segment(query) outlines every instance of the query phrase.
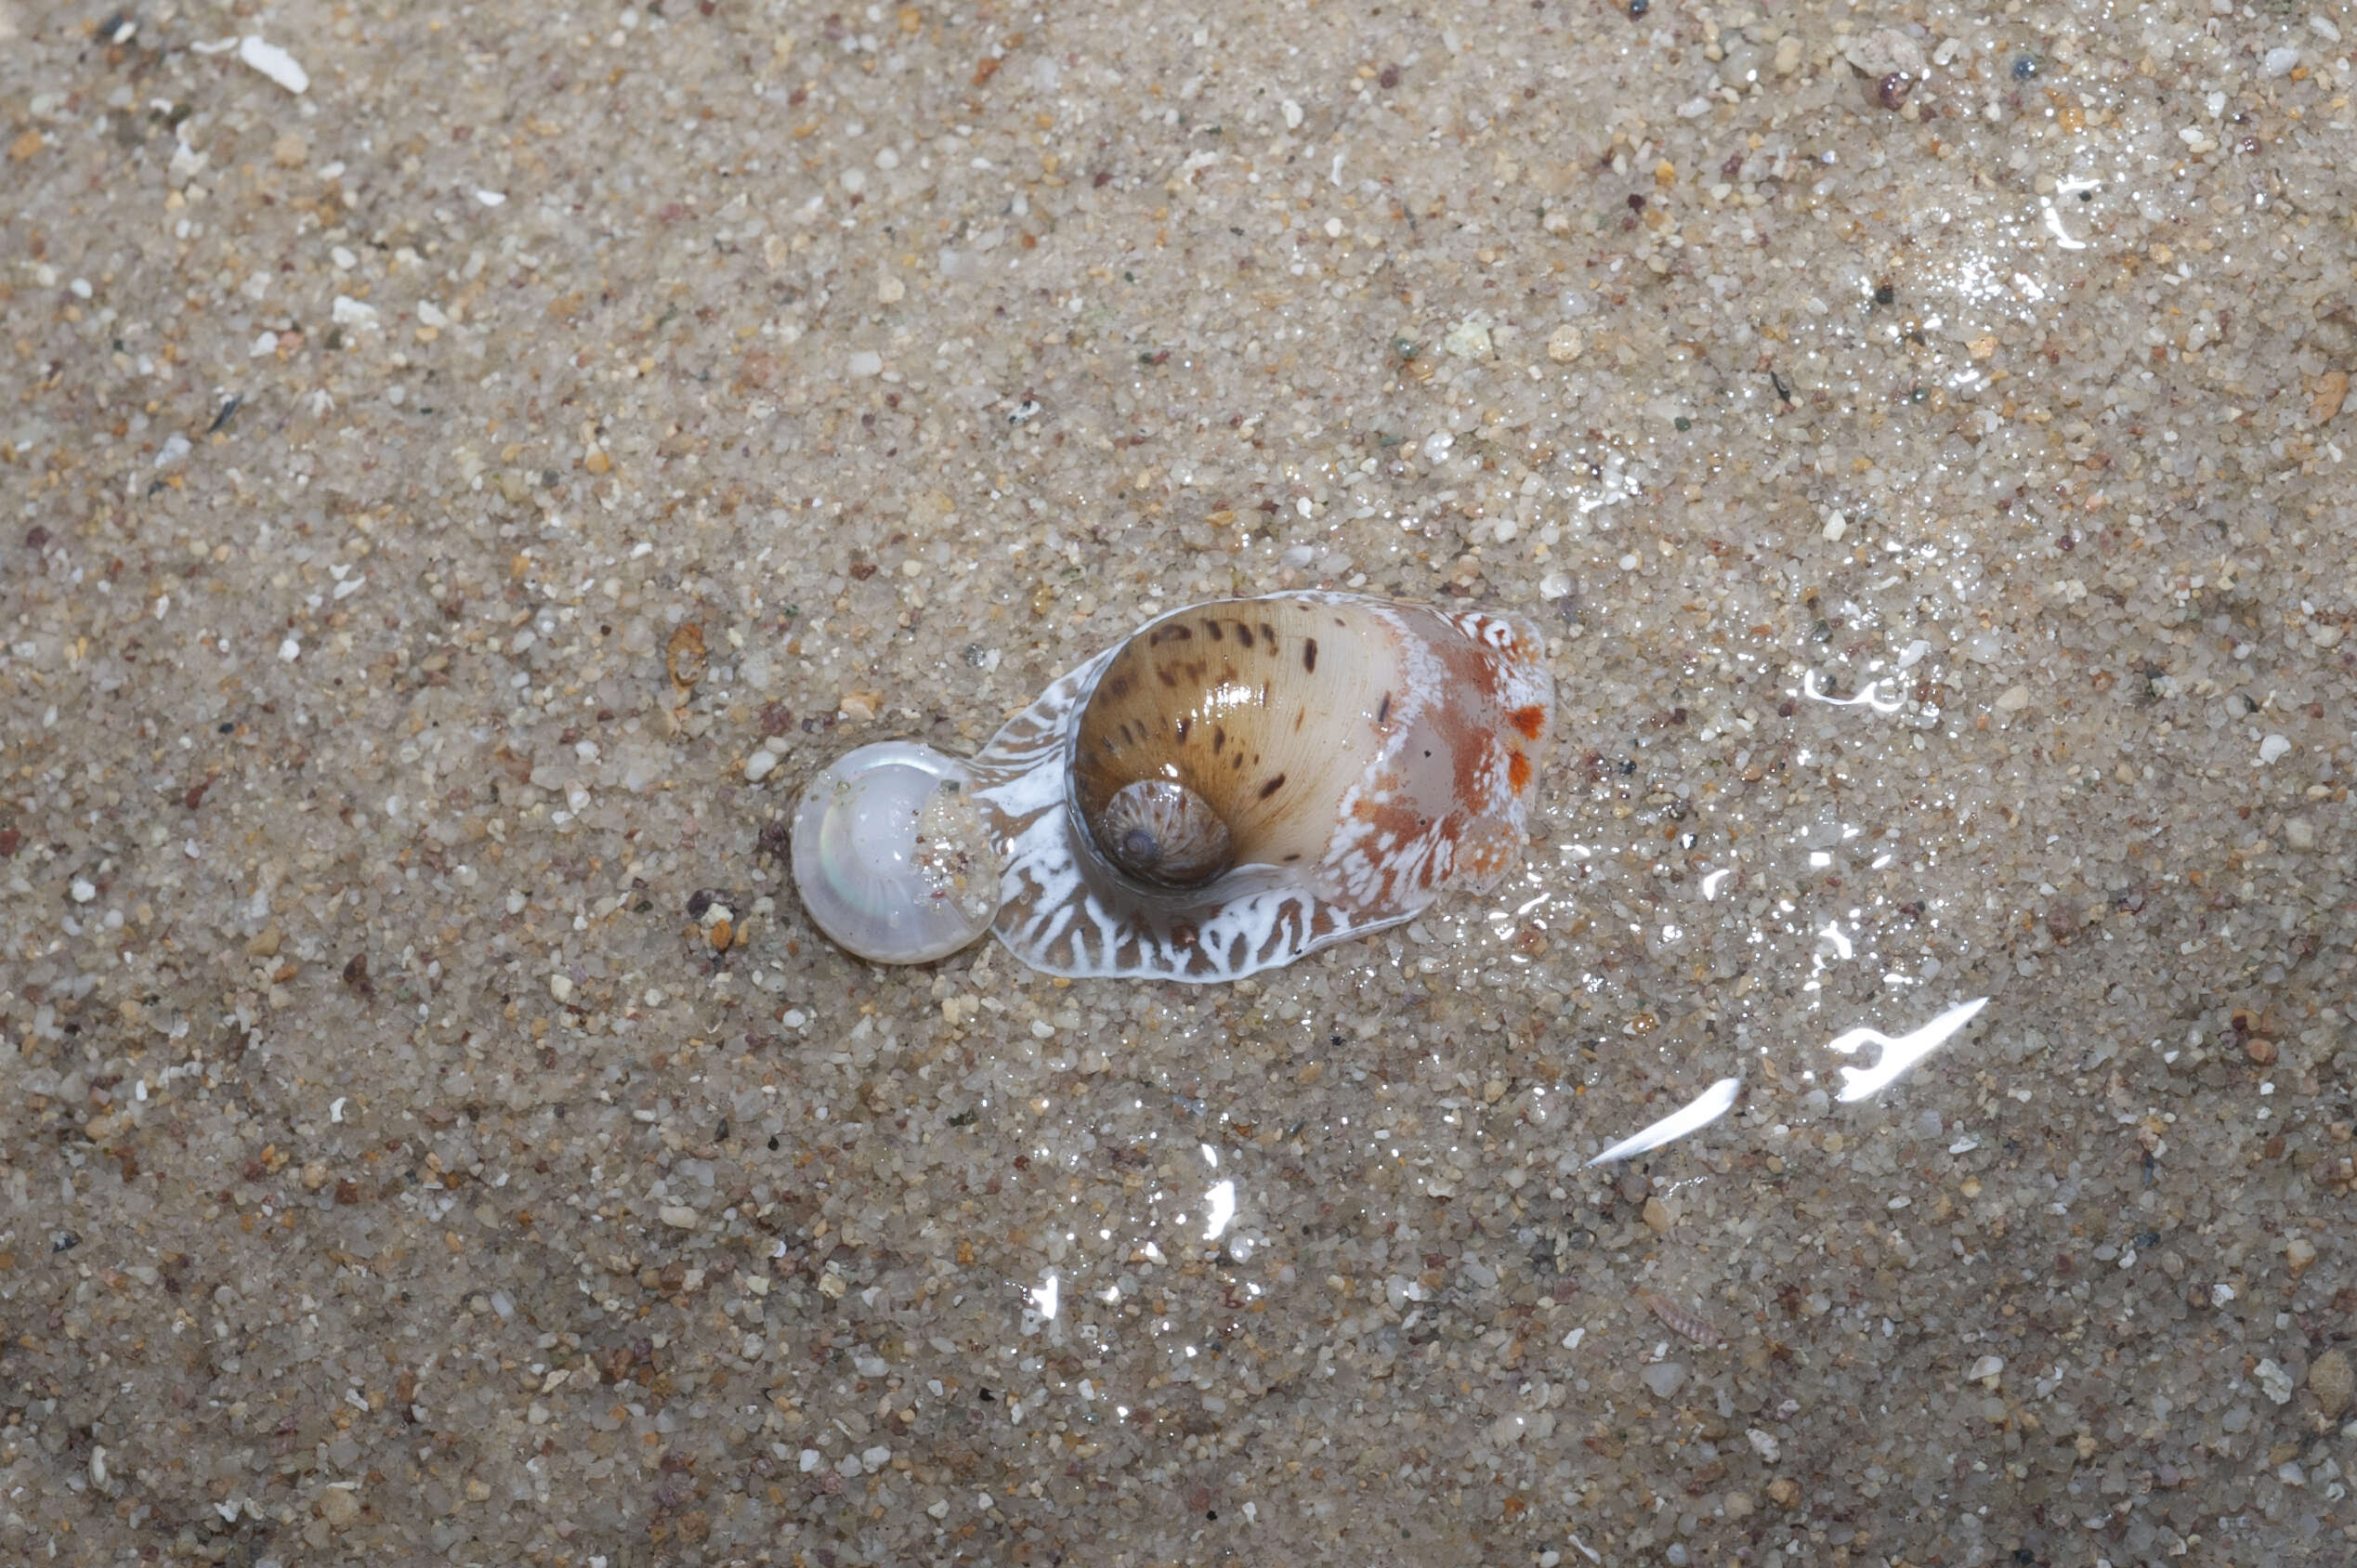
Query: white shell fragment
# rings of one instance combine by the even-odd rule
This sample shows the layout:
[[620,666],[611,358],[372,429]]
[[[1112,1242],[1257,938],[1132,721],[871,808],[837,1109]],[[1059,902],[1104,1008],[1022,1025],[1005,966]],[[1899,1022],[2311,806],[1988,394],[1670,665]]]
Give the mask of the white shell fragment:
[[884,742],[860,747],[831,764],[805,791],[792,824],[792,871],[805,907],[828,936],[850,950],[876,961],[912,963],[938,959],[970,945],[989,928],[999,903],[1000,855],[962,764],[926,747],[906,742]]
[[242,62],[265,75],[290,93],[300,95],[306,92],[308,85],[308,73],[290,53],[256,35],[244,35],[238,42],[238,57]]

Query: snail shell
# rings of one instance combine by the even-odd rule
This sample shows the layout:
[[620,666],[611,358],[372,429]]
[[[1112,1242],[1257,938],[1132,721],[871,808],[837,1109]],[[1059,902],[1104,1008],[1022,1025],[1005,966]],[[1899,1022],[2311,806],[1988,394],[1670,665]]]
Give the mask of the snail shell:
[[[1002,868],[991,931],[1022,961],[1051,973],[1079,977],[1148,976],[1199,982],[1237,979],[1336,942],[1413,918],[1451,882],[1486,886],[1511,867],[1522,848],[1527,791],[1552,724],[1552,687],[1536,631],[1512,618],[1338,594],[1307,593],[1204,604],[1168,614],[1057,681],[962,765],[914,746],[967,782],[958,807],[976,813]],[[911,962],[954,949],[950,926],[893,950],[868,942],[860,923],[825,911],[811,888],[855,890],[847,903],[957,905],[970,924],[975,901],[945,893],[940,875],[904,885],[830,864],[852,843],[814,844],[806,874],[802,815],[797,817],[793,860],[805,903],[832,937],[870,958]],[[917,864],[924,856],[897,846],[920,841],[904,788],[883,852]],[[966,845],[933,865],[981,866],[971,831],[933,840]],[[837,811],[857,797],[829,771]]]

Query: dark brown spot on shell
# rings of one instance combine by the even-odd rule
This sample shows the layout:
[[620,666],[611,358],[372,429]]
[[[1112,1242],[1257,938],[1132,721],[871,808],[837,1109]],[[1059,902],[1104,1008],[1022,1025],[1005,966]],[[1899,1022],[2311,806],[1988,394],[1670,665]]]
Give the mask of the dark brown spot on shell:
[[1286,776],[1281,774],[1264,783],[1258,792],[1260,798],[1265,800],[1275,793],[1286,781]]
[[1381,699],[1375,721],[1379,726],[1387,724],[1392,703],[1391,696],[1387,691]]
[[1207,620],[1203,624],[1208,634],[1214,641],[1224,641],[1224,635],[1217,620]]
[[1185,742],[1191,726],[1191,718],[1183,715],[1175,721],[1175,730],[1176,738],[1182,744]]
[[1316,666],[1317,651],[1317,645],[1315,638],[1306,638],[1304,641],[1303,660],[1305,672],[1314,672]]
[[1212,735],[1211,749],[1214,754],[1219,754],[1223,751],[1226,741],[1226,735],[1224,727],[1215,725]]
[[1237,638],[1244,647],[1249,649],[1254,647],[1253,633],[1250,626],[1239,621],[1236,627]]

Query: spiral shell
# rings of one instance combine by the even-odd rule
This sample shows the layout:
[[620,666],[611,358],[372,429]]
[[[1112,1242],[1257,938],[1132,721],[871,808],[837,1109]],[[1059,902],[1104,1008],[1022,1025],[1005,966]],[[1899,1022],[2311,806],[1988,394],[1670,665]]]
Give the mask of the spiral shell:
[[1507,618],[1337,594],[1300,594],[1200,605],[1165,616],[1056,683],[973,759],[976,802],[996,822],[1007,857],[994,934],[1024,962],[1055,974],[1223,981],[1290,961],[1318,947],[1412,918],[1452,881],[1480,886],[1502,874],[1521,851],[1527,792],[1552,725],[1552,690],[1536,632]]

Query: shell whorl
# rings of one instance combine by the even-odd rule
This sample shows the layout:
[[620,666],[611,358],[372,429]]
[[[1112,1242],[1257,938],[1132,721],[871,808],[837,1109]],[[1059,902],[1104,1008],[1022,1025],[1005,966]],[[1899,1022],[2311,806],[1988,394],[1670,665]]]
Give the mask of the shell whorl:
[[1185,785],[1170,779],[1149,778],[1133,781],[1118,789],[1088,825],[1100,850],[1120,869],[1146,882],[1172,887],[1193,887],[1211,881],[1233,865],[1234,841],[1228,827],[1210,803]]

